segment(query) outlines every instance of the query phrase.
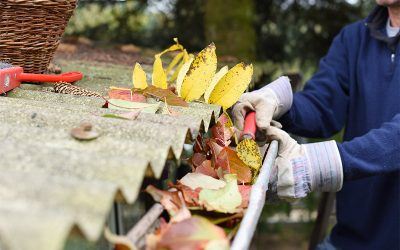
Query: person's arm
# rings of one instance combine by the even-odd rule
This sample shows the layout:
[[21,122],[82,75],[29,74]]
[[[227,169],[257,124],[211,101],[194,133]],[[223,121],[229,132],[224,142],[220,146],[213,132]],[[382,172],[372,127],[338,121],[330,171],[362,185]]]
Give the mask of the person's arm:
[[323,191],[332,192],[339,191],[342,186],[343,180],[354,180],[377,175],[393,173],[399,173],[400,167],[400,113],[393,117],[391,121],[383,124],[380,128],[371,130],[364,135],[338,145],[335,141],[328,141],[316,143],[303,144],[299,144],[284,131],[274,127],[270,127],[267,131],[267,135],[271,138],[279,141],[279,151],[270,180],[272,189],[282,198],[291,199],[305,197],[309,192],[316,191]]
[[380,128],[371,130],[367,134],[353,139],[349,141],[338,144],[338,147],[342,161],[344,173],[344,179],[347,180],[357,179],[370,176],[389,173],[391,172],[400,170],[400,114],[396,114],[391,121],[383,124]]
[[278,121],[282,123],[284,129],[289,132],[298,135],[308,137],[317,137],[326,138],[331,136],[342,129],[344,126],[347,115],[349,88],[349,71],[348,52],[346,46],[346,29],[343,29],[335,38],[326,56],[321,59],[318,72],[307,82],[303,91],[294,94],[293,99],[293,103],[289,111]]

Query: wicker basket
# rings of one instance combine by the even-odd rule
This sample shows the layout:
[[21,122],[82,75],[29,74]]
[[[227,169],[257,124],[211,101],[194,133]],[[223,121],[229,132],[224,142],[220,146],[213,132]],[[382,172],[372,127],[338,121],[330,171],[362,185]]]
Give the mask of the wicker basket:
[[67,24],[76,6],[77,0],[0,0],[0,60],[8,62],[14,65],[22,66],[25,72],[36,73],[43,73],[47,68],[52,58]]

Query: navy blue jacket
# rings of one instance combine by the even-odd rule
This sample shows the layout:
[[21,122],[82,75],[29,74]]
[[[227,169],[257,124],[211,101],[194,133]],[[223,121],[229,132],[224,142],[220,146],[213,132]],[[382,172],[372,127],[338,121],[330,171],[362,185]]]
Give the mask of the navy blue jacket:
[[342,190],[337,193],[337,223],[331,234],[331,240],[336,247],[343,249],[400,249],[400,111],[400,56],[399,35],[390,39],[386,36],[385,27],[388,15],[386,7],[377,7],[367,19],[346,26],[334,40],[326,56],[320,61],[319,70],[308,82],[303,91],[295,94],[292,108],[280,120],[287,131],[302,136],[328,138],[345,127],[344,142],[338,144],[344,171],[344,182]]

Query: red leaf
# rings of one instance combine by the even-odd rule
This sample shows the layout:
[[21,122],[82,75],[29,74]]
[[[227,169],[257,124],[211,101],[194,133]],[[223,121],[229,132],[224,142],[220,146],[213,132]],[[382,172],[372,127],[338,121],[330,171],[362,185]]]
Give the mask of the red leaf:
[[146,192],[150,194],[153,198],[155,200],[161,203],[163,206],[168,212],[171,217],[172,222],[173,221],[180,221],[184,219],[188,218],[191,216],[189,211],[186,206],[183,196],[180,192],[181,191],[166,191],[160,190],[151,185],[150,185],[146,187]]
[[250,196],[251,188],[253,186],[247,185],[238,185],[238,188],[240,193],[242,197],[242,204],[239,206],[242,208],[247,208],[248,206]]
[[198,188],[194,190],[180,183],[172,186],[181,191],[183,195],[183,197],[188,207],[198,207],[199,205],[198,198],[199,200],[199,194],[201,190],[201,188]]
[[196,216],[182,221],[178,223],[170,224],[166,231],[160,236],[159,241],[155,244],[150,244],[156,247],[150,249],[188,250],[201,250],[206,248],[208,243],[212,241],[220,241],[226,246],[221,249],[225,249],[229,244],[225,233],[223,229],[213,224],[206,219],[201,217]]
[[191,162],[194,167],[198,167],[202,165],[205,160],[207,160],[205,155],[201,153],[194,153],[191,159]]
[[130,90],[111,89],[110,91],[109,89],[108,95],[110,99],[118,99],[135,102],[146,102],[146,98],[144,95],[137,93],[133,92]]
[[194,172],[199,173],[201,173],[210,176],[214,178],[218,178],[218,176],[216,170],[213,168],[210,160],[204,160],[201,165],[196,168]]
[[221,167],[225,172],[236,174],[239,182],[244,183],[250,183],[252,179],[252,173],[249,167],[246,166],[240,159],[235,151],[227,147],[225,147],[217,157],[216,168]]

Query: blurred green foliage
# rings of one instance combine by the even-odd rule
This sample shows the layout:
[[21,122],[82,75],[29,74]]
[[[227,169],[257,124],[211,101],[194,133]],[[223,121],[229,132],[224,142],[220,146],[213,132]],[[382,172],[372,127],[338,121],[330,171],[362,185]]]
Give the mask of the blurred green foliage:
[[106,44],[122,44],[132,43],[138,46],[161,49],[169,45],[173,37],[178,37],[183,45],[191,51],[200,50],[213,40],[216,44],[219,56],[227,55],[236,57],[241,60],[257,62],[258,72],[256,84],[258,88],[283,73],[301,73],[302,79],[308,79],[315,71],[318,61],[326,52],[333,38],[340,30],[345,25],[365,17],[374,5],[374,1],[364,0],[354,1],[336,0],[236,0],[229,1],[217,0],[121,0],[117,1],[113,0],[81,0],[77,9],[66,31],[66,35],[73,36],[84,36],[95,41]]

